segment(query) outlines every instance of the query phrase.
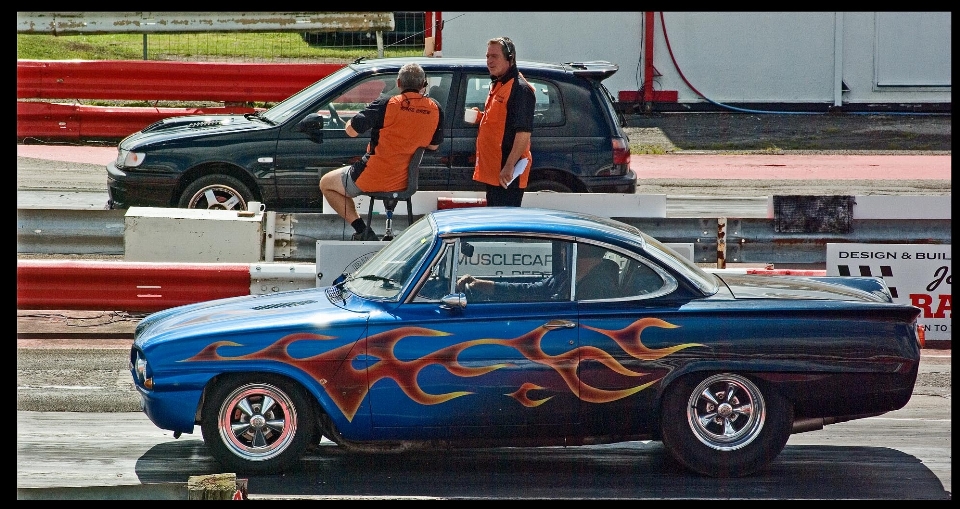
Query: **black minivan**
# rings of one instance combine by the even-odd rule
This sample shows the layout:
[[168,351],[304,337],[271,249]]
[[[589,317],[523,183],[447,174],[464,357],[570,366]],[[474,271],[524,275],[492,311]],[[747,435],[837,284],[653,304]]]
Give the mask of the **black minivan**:
[[[384,94],[396,94],[396,77],[401,65],[415,61],[423,67],[428,77],[427,94],[437,100],[444,112],[444,140],[437,151],[428,151],[422,160],[418,190],[478,191],[484,188],[472,180],[475,157],[476,126],[464,122],[463,109],[476,106],[482,109],[491,81],[484,59],[471,59],[415,57],[366,60],[347,65],[267,110],[243,115],[204,115],[171,117],[154,123],[120,141],[117,160],[107,165],[109,208],[120,209],[135,206],[229,209],[244,209],[248,200],[260,201],[273,211],[320,211],[323,201],[318,185],[321,174],[355,161],[364,155],[370,132],[351,139],[344,130],[345,122],[370,102]],[[612,97],[601,82],[619,69],[608,61],[558,64],[519,62],[520,73],[536,88],[536,106],[532,144],[533,166],[526,191],[590,193],[635,193],[637,176],[630,168],[630,150],[621,115],[614,108]]]

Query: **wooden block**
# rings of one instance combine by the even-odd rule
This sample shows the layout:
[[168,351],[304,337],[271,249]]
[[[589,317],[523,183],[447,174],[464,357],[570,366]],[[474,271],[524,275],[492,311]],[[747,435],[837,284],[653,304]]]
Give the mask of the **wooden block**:
[[187,484],[188,500],[232,500],[234,495],[238,491],[236,473],[222,473],[220,474],[215,474],[196,476],[189,476]]

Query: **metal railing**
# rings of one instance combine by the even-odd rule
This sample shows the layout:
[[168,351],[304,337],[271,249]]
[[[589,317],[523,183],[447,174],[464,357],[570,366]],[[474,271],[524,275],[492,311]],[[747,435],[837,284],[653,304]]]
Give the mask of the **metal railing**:
[[[853,219],[850,233],[781,233],[776,231],[774,219],[752,218],[659,218],[614,217],[620,221],[632,225],[665,243],[693,243],[695,262],[704,264],[741,263],[764,263],[783,268],[822,269],[826,265],[826,243],[909,244],[951,244],[951,219],[902,220],[890,219]],[[17,218],[18,253],[124,255],[124,210],[102,210],[20,209]],[[296,213],[292,214],[277,214],[278,222],[284,225],[282,234],[274,235],[275,261],[316,262],[316,241],[321,240],[349,240],[352,231],[336,214]],[[724,237],[718,240],[720,221],[725,221]],[[398,234],[407,225],[402,221],[395,230]]]

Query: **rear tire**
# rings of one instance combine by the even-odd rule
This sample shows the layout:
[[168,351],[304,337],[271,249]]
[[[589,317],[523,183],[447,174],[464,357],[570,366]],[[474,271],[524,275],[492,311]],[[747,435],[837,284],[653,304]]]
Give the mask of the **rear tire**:
[[204,441],[215,459],[228,470],[251,473],[276,473],[287,469],[296,464],[317,437],[317,421],[310,395],[299,385],[275,375],[261,374],[228,377],[211,390],[205,399],[201,422],[201,428]]
[[573,191],[564,184],[556,181],[548,180],[537,180],[528,184],[527,188],[525,188],[525,192],[546,192],[569,193]]
[[792,425],[792,408],[786,400],[773,390],[763,390],[747,377],[732,373],[722,373],[711,375],[689,375],[677,381],[668,388],[662,404],[661,429],[663,443],[675,460],[692,471],[712,477],[739,477],[751,474],[764,467],[781,452],[789,437]]
[[225,175],[206,175],[191,183],[181,195],[178,206],[182,208],[199,209],[232,210],[246,210],[247,203],[253,199],[253,194],[245,184],[233,177]]

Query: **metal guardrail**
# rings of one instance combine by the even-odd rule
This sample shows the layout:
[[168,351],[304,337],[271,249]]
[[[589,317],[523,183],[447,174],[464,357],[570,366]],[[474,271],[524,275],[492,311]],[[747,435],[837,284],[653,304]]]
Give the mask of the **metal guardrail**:
[[[71,140],[87,139],[122,138],[164,118],[196,114],[248,113],[256,111],[250,104],[255,101],[275,102],[283,100],[309,85],[341,68],[344,64],[304,63],[282,64],[175,62],[123,60],[119,61],[53,61],[17,60],[17,139],[31,138]],[[181,107],[114,107],[44,102],[48,100],[84,100],[91,99],[163,101],[222,101],[227,106],[203,108]]]
[[17,233],[18,253],[57,254],[89,254],[122,255],[124,251],[125,210],[28,209],[17,209]]
[[[259,63],[221,63],[123,60],[77,61],[17,60],[17,99],[91,99],[164,101],[217,101],[243,103],[255,101],[280,101],[341,68],[344,64],[332,63],[293,63],[281,64]],[[124,114],[122,107],[117,114]]]
[[[841,243],[951,244],[951,220],[853,220],[850,234],[813,233],[776,233],[773,219],[753,218],[724,218],[726,227],[723,238],[725,263],[766,263],[781,267],[820,269],[826,265],[826,243]],[[124,255],[124,210],[102,210],[18,209],[17,224],[18,253]],[[337,215],[317,213],[285,213],[283,233],[276,236],[274,262],[316,262],[316,240],[349,240],[352,230]],[[699,263],[718,263],[718,227],[721,218],[615,218],[633,226],[665,243],[693,243],[695,260]],[[406,220],[395,220],[394,231],[400,233],[406,226]]]

